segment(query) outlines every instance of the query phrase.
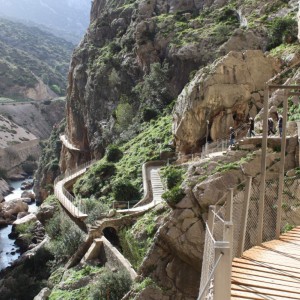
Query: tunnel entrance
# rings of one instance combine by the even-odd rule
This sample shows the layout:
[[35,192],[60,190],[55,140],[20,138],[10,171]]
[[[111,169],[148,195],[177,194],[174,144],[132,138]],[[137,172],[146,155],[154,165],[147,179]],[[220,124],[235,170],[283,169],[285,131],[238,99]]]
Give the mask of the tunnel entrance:
[[112,227],[107,227],[103,229],[103,234],[106,239],[115,247],[121,252],[122,252],[122,250],[120,242],[116,229]]

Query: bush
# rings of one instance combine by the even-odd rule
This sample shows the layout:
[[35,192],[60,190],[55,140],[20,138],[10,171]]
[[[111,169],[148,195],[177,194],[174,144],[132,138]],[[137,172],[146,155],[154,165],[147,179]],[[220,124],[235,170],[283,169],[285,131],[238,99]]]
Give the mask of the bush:
[[99,164],[98,163],[94,170],[95,175],[103,178],[107,178],[113,176],[116,172],[116,168],[114,164],[112,163],[103,162]]
[[176,167],[172,166],[169,166],[161,170],[161,172],[162,176],[166,184],[168,189],[171,189],[176,186],[181,184],[184,178],[184,176],[185,170],[184,170],[181,168]]
[[75,224],[68,218],[62,214],[56,212],[55,216],[48,221],[45,227],[46,231],[51,238],[51,242],[50,249],[51,253],[55,256],[55,258],[60,260],[69,257],[75,253],[81,243],[83,242],[84,238],[83,234],[76,224]]
[[269,24],[269,30],[268,35],[269,41],[267,46],[267,50],[273,49],[274,48],[282,44],[283,43],[292,43],[297,41],[297,24],[296,20],[289,16],[284,17],[276,18]]
[[113,195],[116,201],[129,201],[136,200],[140,197],[138,189],[127,179],[120,179],[114,183],[113,186],[112,191],[113,189]]
[[142,112],[142,118],[144,122],[148,122],[153,119],[155,119],[158,115],[158,111],[152,108],[148,107],[146,107]]
[[110,145],[106,150],[106,155],[107,161],[112,162],[117,162],[123,157],[123,153],[118,147],[114,145]]
[[185,195],[185,194],[182,188],[178,186],[176,186],[171,189],[167,191],[162,194],[162,198],[172,207],[173,207],[182,200]]
[[129,291],[131,287],[132,281],[128,273],[124,271],[120,271],[116,273],[110,271],[106,271],[97,278],[97,282],[92,291],[91,292],[91,299],[95,300],[102,299],[119,300]]

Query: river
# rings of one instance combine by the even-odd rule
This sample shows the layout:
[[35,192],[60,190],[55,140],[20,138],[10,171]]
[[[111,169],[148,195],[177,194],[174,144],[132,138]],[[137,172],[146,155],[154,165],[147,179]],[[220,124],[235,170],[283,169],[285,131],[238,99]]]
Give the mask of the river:
[[[11,233],[12,225],[8,225],[8,226],[2,229],[0,229],[0,270],[1,270],[7,267],[15,260],[21,255],[18,251],[18,247],[14,244],[14,240],[8,238],[8,235]],[[32,179],[24,179],[26,180],[22,180],[9,182],[10,186],[14,188],[14,189],[11,194],[10,194],[5,197],[5,201],[10,201],[17,198],[20,198],[23,191],[22,189],[21,191],[21,184],[25,181],[29,181]],[[35,202],[31,204],[30,203],[28,212],[35,212],[37,211],[37,207],[35,203]],[[33,190],[28,190],[31,191]]]

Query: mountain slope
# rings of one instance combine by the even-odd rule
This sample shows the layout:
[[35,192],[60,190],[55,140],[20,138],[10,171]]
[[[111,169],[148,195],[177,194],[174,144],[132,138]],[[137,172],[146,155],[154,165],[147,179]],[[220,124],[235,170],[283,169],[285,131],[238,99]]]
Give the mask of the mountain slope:
[[63,37],[75,43],[76,43],[80,40],[88,25],[89,20],[90,2],[89,0],[45,0],[41,1],[31,0],[0,0],[0,6],[1,8],[0,15],[11,18],[17,19],[21,21],[32,22],[45,26],[53,33]]
[[[65,94],[66,80],[68,69],[69,61],[73,48],[72,44],[34,27],[30,27],[4,19],[0,19],[0,96],[7,96],[15,98],[29,98],[38,100],[38,98],[45,99],[55,96],[54,92],[57,94]],[[45,89],[44,93],[35,93],[27,89],[36,88],[40,90]],[[49,86],[53,91],[52,93],[46,86]]]

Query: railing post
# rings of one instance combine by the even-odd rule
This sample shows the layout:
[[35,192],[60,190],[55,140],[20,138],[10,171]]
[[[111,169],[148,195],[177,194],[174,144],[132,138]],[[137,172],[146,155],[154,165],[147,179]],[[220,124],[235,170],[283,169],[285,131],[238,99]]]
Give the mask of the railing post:
[[232,239],[232,222],[225,222],[224,226],[225,236],[229,241],[217,242],[216,241],[215,248],[215,260],[216,262],[220,255],[223,255],[216,269],[214,279],[214,300],[226,300],[231,298],[231,280],[232,258],[232,245],[230,242]]
[[233,207],[233,190],[234,190],[233,188],[229,188],[228,191],[227,197],[226,206],[225,221],[231,222],[232,221]]
[[278,196],[277,214],[276,225],[276,238],[278,239],[280,235],[281,231],[281,226],[282,204],[283,193],[284,179],[284,168],[285,162],[286,140],[286,129],[287,119],[288,101],[288,97],[286,91],[285,92],[284,96],[283,115],[283,122],[281,142],[281,149],[280,168],[279,175]]
[[130,205],[129,202],[128,200],[128,202],[128,210]]
[[210,207],[209,205],[209,209],[208,216],[207,225],[211,233],[213,234],[214,224],[215,215],[214,212],[216,211],[216,207],[215,205],[211,205]]
[[269,106],[268,102],[269,98],[269,87],[266,83],[264,92],[263,123],[263,136],[262,143],[261,166],[261,177],[259,200],[259,208],[257,234],[257,243],[258,245],[262,243],[263,237],[263,227],[264,213],[265,191],[266,181],[265,183],[266,177],[266,163],[267,145],[267,141],[268,135],[267,137],[268,125],[267,127],[268,119],[268,110]]
[[244,200],[242,213],[241,220],[241,225],[242,227],[240,232],[240,236],[237,253],[237,257],[241,257],[244,251],[245,238],[247,226],[248,215],[250,200],[251,195],[252,177],[250,176],[249,175],[246,184],[246,188],[244,196]]

